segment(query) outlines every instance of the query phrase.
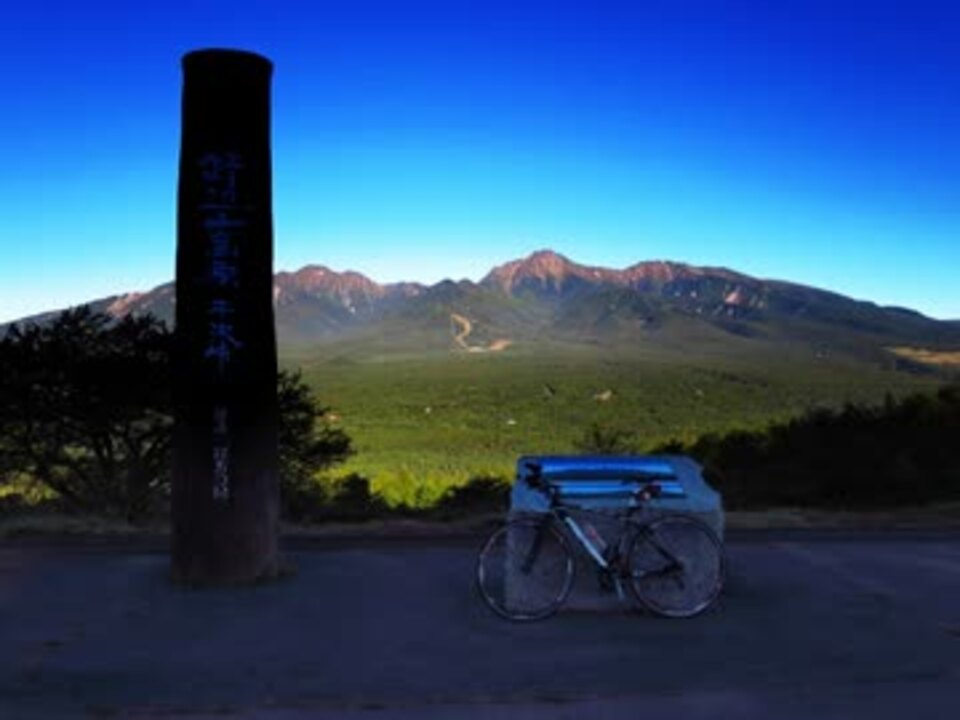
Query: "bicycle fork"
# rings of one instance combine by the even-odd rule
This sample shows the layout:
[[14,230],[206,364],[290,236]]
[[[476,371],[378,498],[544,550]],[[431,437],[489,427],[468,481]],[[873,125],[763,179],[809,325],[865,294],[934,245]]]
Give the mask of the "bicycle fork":
[[529,574],[539,554],[543,541],[544,536],[547,532],[547,522],[543,521],[538,527],[528,552],[521,566],[521,571],[524,575]]

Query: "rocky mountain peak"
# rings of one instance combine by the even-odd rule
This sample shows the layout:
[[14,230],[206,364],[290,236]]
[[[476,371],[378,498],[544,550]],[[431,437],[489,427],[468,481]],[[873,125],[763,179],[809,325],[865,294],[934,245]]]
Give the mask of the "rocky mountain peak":
[[569,282],[576,279],[591,282],[616,282],[617,272],[608,269],[585,266],[575,263],[564,256],[551,250],[545,249],[534,252],[525,258],[506,263],[495,268],[482,280],[480,284],[498,287],[508,293],[524,285],[532,285],[559,291]]
[[310,264],[294,272],[280,272],[275,277],[275,283],[281,292],[315,294],[320,293],[341,296],[358,294],[370,297],[382,297],[385,292],[384,288],[363,274],[354,271],[336,272],[325,266]]
[[665,284],[680,278],[692,277],[698,275],[697,269],[681,263],[662,261],[644,261],[631,266],[622,272],[628,282],[635,283],[639,281],[645,281],[657,284]]

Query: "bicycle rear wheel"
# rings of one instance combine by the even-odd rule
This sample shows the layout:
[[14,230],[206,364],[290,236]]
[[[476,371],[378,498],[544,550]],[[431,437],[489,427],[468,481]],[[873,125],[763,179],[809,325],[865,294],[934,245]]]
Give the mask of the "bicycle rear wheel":
[[715,603],[723,587],[725,575],[725,561],[721,544],[715,533],[701,521],[682,515],[668,515],[639,528],[630,545],[627,558],[627,571],[632,594],[641,606],[661,616],[676,618],[692,617],[706,610]]
[[493,533],[483,547],[478,558],[477,571],[477,586],[481,596],[490,608],[502,617],[516,621],[530,621],[543,619],[555,613],[563,603],[571,589],[574,575],[574,559],[567,542],[548,519],[519,519],[511,521]]

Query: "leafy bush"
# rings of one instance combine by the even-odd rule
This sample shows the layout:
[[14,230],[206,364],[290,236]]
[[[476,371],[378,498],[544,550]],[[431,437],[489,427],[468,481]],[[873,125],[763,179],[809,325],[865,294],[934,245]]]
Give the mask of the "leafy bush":
[[435,509],[442,516],[464,516],[497,512],[505,512],[509,503],[510,483],[501,477],[482,476],[474,478],[464,485],[451,488],[447,490],[438,502]]
[[[11,327],[0,342],[0,479],[25,475],[54,490],[69,508],[138,522],[164,509],[169,495],[172,430],[170,358],[173,336],[166,326],[149,316],[114,319],[83,307],[62,313],[49,323]],[[347,434],[323,421],[326,413],[298,374],[278,374],[279,431],[280,489],[290,507],[313,501],[311,483],[315,473],[347,458],[353,451]]]
[[882,406],[847,405],[840,410],[815,409],[796,419],[756,432],[734,432],[724,436],[706,435],[681,449],[707,466],[708,480],[722,492],[729,507],[794,506],[844,508],[885,507],[960,499],[960,446],[955,442],[960,433],[960,386],[947,386],[934,395],[915,394],[897,402],[888,396]]
[[278,380],[279,425],[278,434],[282,514],[289,519],[303,520],[329,500],[329,493],[317,480],[317,473],[345,460],[354,452],[349,438],[343,430],[332,426],[327,420],[328,408],[319,404],[299,374],[280,372]]
[[171,335],[155,319],[128,317],[116,322],[87,308],[66,311],[47,325],[13,326],[0,341],[0,467],[28,474],[57,492],[67,502],[78,509],[138,519],[154,511],[169,482],[169,457],[172,421],[170,413],[169,366]]
[[358,475],[351,475],[339,481],[330,501],[330,511],[337,519],[346,520],[366,520],[384,515],[388,510],[384,500],[371,491],[369,479]]
[[379,495],[371,491],[370,483],[368,479],[359,475],[353,474],[336,480],[324,479],[316,479],[286,496],[284,502],[287,520],[304,523],[340,521],[347,522],[365,521],[385,516],[393,512]]

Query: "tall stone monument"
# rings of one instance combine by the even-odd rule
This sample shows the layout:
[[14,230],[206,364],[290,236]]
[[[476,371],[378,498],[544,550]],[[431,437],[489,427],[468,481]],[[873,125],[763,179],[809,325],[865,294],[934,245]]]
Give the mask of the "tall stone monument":
[[198,50],[183,57],[182,129],[178,192],[174,382],[175,422],[172,509],[172,574],[175,581],[190,584],[248,583],[275,576],[278,572],[277,367],[272,290],[273,248],[270,131],[270,90],[272,64],[260,55],[234,50]]

